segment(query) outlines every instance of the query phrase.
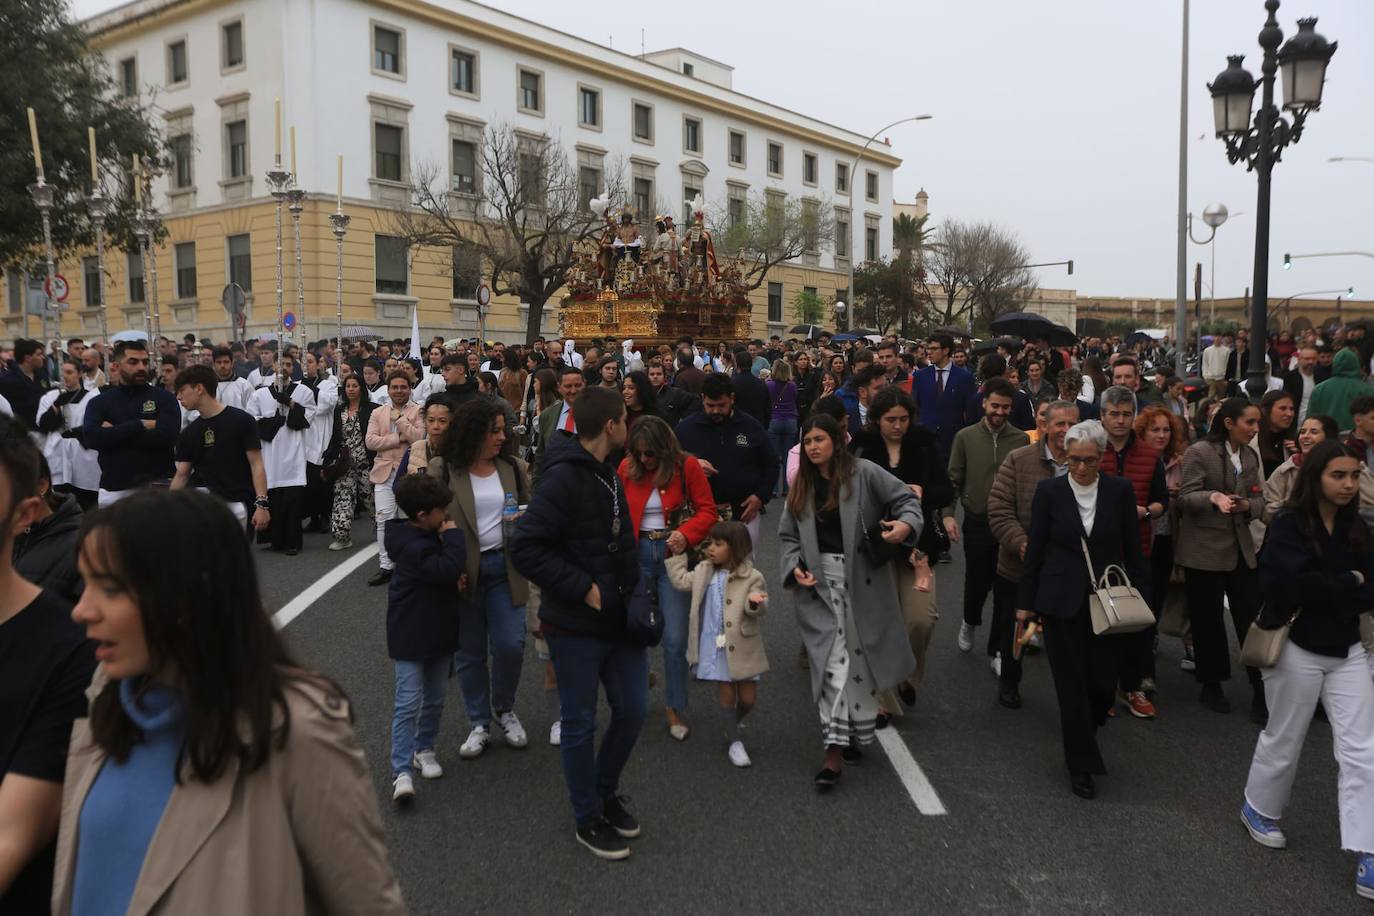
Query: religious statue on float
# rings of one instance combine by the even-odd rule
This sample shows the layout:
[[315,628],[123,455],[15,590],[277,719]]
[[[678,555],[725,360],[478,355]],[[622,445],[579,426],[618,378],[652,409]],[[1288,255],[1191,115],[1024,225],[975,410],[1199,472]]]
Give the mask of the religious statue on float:
[[651,247],[651,262],[657,272],[670,277],[677,277],[679,272],[679,240],[672,216],[664,214],[656,217],[655,224],[657,232]]
[[719,280],[720,273],[710,232],[704,226],[704,203],[699,195],[692,202],[692,223],[686,232],[681,249],[688,265],[688,273],[694,284],[704,283],[709,275],[712,282]]

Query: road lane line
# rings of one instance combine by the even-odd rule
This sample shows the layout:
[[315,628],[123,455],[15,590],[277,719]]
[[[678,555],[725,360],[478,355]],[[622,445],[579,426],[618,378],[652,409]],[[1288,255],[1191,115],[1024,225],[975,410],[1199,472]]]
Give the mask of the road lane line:
[[944,816],[947,812],[934,788],[902,739],[892,727],[876,731],[878,741],[886,752],[899,778],[921,814],[928,816]]
[[279,630],[283,629],[335,586],[341,582],[378,553],[378,545],[374,543],[363,548],[356,554],[338,565],[314,582],[274,614],[272,618],[275,627]]

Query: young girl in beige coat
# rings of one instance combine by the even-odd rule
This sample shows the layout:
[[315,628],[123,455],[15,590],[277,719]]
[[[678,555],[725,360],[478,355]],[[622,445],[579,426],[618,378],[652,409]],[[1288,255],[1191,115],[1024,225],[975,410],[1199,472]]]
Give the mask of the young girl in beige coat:
[[765,610],[768,597],[764,577],[748,560],[753,546],[745,524],[729,521],[714,524],[703,543],[707,559],[689,572],[685,553],[667,559],[665,567],[673,587],[692,594],[687,646],[687,663],[696,667],[697,680],[717,682],[719,702],[725,725],[729,759],[738,768],[752,765],[741,738],[741,724],[756,702],[758,677],[768,669],[759,619]]

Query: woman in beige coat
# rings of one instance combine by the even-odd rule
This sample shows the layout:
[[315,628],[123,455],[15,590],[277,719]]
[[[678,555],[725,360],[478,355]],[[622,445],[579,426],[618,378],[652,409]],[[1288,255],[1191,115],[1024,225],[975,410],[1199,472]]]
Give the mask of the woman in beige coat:
[[95,516],[79,544],[79,568],[88,586],[72,615],[97,645],[89,717],[74,723],[63,791],[52,903],[53,913],[226,914],[404,913],[400,891],[389,865],[372,780],[352,730],[348,703],[331,681],[294,665],[262,604],[254,564],[238,523],[220,500],[198,491],[142,491]]

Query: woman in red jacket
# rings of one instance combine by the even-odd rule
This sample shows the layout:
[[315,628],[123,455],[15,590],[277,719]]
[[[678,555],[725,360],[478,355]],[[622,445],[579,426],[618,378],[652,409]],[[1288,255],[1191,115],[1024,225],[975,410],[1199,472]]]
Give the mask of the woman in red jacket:
[[666,716],[672,738],[682,741],[689,732],[682,715],[687,705],[688,668],[686,654],[690,597],[673,587],[665,567],[665,559],[697,546],[717,519],[714,497],[698,459],[683,452],[671,428],[660,418],[647,415],[638,420],[630,432],[618,473],[624,485],[632,524],[637,535],[641,575],[656,585],[665,625],[662,646],[664,665]]

